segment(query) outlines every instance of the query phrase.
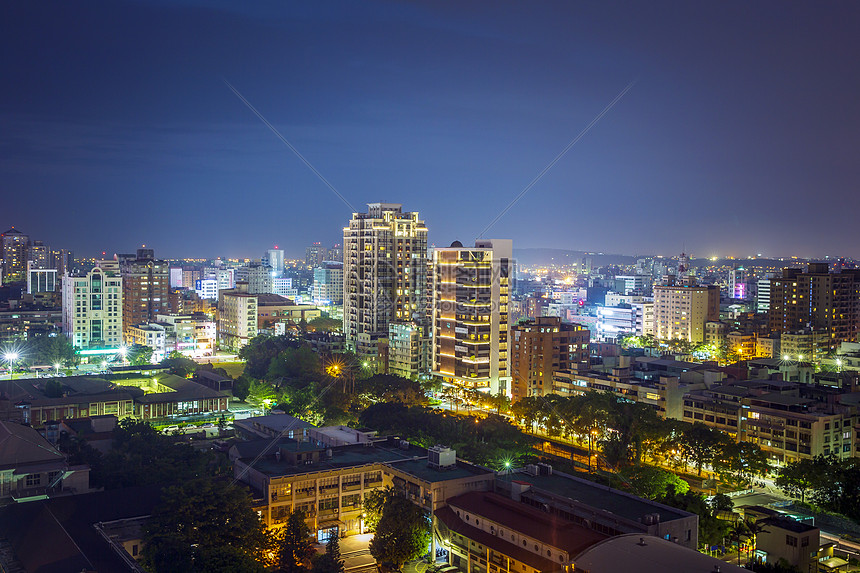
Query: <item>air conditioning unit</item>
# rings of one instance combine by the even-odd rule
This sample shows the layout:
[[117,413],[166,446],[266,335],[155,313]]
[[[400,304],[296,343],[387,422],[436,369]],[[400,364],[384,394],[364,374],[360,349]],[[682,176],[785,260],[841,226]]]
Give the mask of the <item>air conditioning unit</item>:
[[539,469],[537,465],[531,464],[529,464],[525,466],[525,470],[527,474],[534,476],[538,476],[539,474]]

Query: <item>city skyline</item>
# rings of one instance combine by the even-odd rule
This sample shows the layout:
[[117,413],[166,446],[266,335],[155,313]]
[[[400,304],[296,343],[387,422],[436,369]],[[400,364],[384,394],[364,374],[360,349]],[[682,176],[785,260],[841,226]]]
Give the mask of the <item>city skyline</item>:
[[[151,246],[162,257],[256,257],[276,243],[296,258],[310,242],[337,243],[351,212],[223,83],[229,80],[359,212],[371,201],[398,202],[427,220],[430,244],[470,243],[632,79],[637,83],[485,236],[512,238],[518,249],[548,247],[627,254],[694,252],[698,255],[860,256],[852,219],[858,168],[850,152],[860,141],[860,109],[856,106],[859,9],[835,4],[756,4],[615,6],[484,4],[450,7],[429,4],[345,3],[241,8],[225,3],[212,9],[193,3],[93,2],[82,7],[14,5],[1,43],[10,57],[1,66],[9,85],[2,95],[5,207],[1,224],[86,256]],[[201,233],[201,226],[223,227],[238,210],[250,218],[238,233]]]

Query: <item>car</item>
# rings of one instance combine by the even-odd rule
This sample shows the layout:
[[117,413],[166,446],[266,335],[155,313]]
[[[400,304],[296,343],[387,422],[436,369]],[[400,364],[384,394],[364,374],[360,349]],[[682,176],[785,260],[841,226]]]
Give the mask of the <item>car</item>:
[[215,424],[210,422],[209,423],[205,423],[201,425],[200,424],[200,428],[214,428],[215,426]]
[[171,425],[163,428],[162,431],[164,433],[170,433],[175,432],[180,430],[179,426],[177,425]]

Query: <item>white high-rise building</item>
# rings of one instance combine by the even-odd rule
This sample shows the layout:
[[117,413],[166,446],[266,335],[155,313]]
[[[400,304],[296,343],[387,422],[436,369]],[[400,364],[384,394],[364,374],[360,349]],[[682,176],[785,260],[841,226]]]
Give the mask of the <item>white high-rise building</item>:
[[457,386],[510,395],[510,369],[508,344],[510,291],[513,265],[511,239],[477,240],[474,247],[464,247],[457,241],[449,248],[435,248],[433,255],[433,277],[432,331],[433,335],[432,372],[445,383]]
[[222,349],[239,350],[258,334],[258,296],[249,293],[247,283],[239,282],[236,288],[220,292],[218,302],[218,343]]
[[123,325],[123,299],[122,278],[106,272],[99,267],[94,267],[87,275],[77,276],[65,275],[62,282],[62,289],[63,330],[75,347],[84,349],[93,348],[118,348],[122,345]]
[[284,251],[277,248],[277,246],[273,249],[269,249],[267,252],[269,265],[276,276],[280,276],[284,271]]
[[314,280],[312,288],[312,295],[313,303],[319,305],[339,305],[343,303],[343,263],[334,261],[325,261],[322,266],[314,269]]
[[387,338],[390,322],[413,321],[425,326],[426,316],[427,228],[417,212],[403,212],[401,204],[370,203],[367,213],[355,213],[344,231],[343,295],[344,313],[344,330],[347,346],[358,351],[357,341],[360,334],[373,339]]

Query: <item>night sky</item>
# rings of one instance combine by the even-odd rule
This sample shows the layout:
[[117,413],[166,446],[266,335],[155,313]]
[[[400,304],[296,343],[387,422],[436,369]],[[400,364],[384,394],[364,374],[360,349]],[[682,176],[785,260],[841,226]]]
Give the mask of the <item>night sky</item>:
[[373,201],[399,202],[422,213],[434,243],[469,242],[632,80],[637,84],[486,236],[512,238],[516,247],[552,247],[631,254],[692,252],[697,256],[762,254],[772,256],[860,255],[860,160],[860,4],[853,2],[356,2],[234,2],[35,2],[7,1],[0,18],[0,141],[1,227],[15,226],[52,246],[71,248],[80,256],[131,251],[144,242],[162,257],[258,257],[275,243],[296,257],[310,241],[338,242],[351,211],[224,85],[229,80],[358,210]]

